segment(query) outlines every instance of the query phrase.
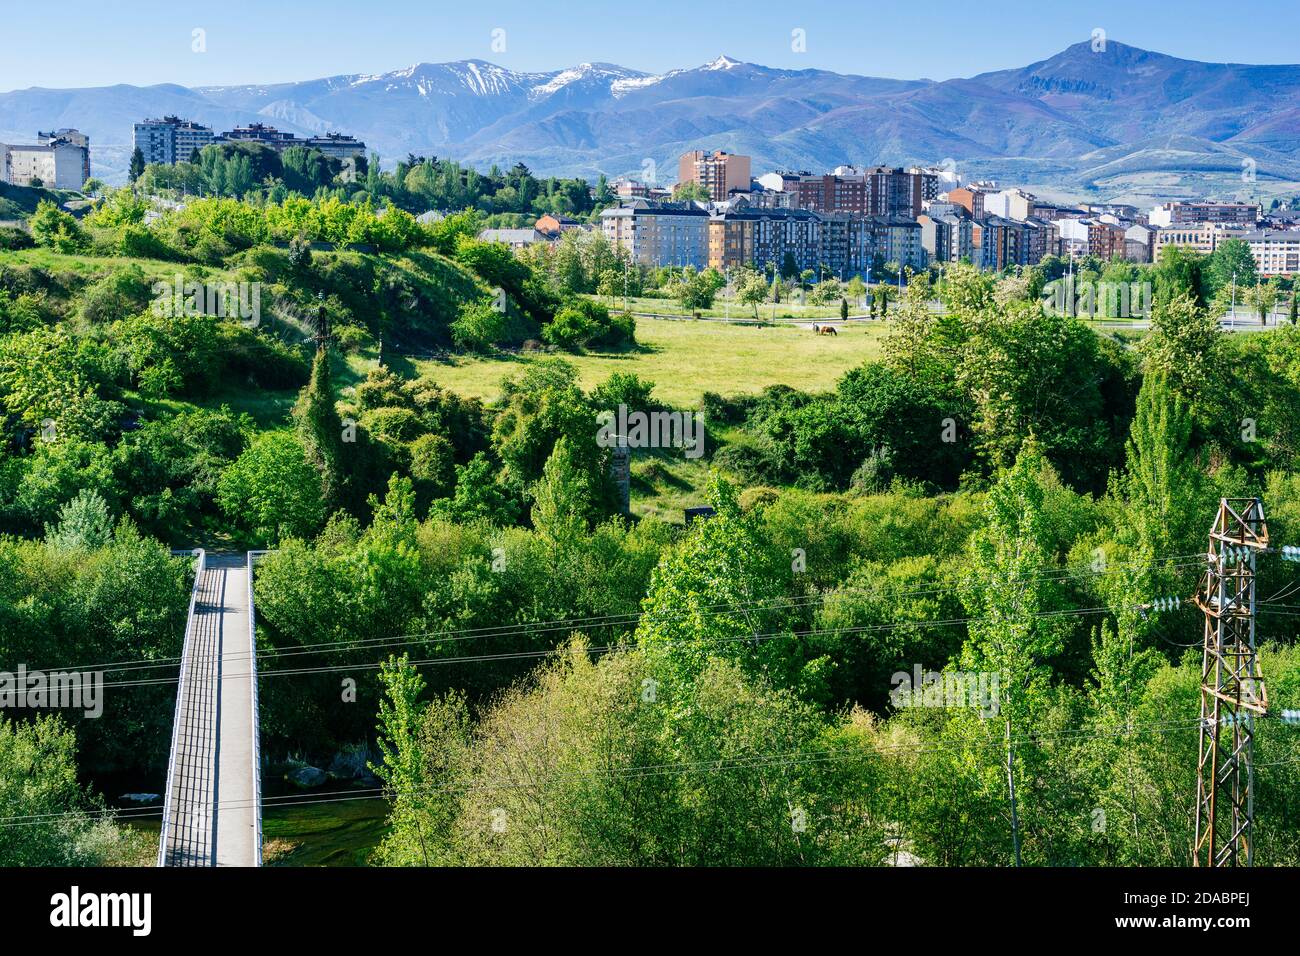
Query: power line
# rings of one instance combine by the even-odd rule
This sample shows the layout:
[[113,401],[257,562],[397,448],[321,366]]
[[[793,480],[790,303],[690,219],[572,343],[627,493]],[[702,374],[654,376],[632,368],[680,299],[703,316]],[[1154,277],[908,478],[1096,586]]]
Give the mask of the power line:
[[[896,621],[888,624],[822,628],[803,631],[780,631],[715,638],[703,638],[666,642],[655,647],[697,646],[701,645],[769,641],[784,638],[797,639],[834,634],[865,633],[915,627],[943,627],[974,623],[998,623],[1017,620],[1034,620],[1113,613],[1117,610],[1142,608],[1146,605],[1130,605],[1117,607],[1101,606],[1091,608],[1045,611],[1019,617],[1007,616],[992,618],[963,617],[931,621]],[[455,657],[428,658],[407,662],[412,666],[475,663],[494,661],[531,659],[561,655],[568,652],[568,646],[562,645],[557,647]],[[377,661],[298,668],[261,669],[257,673],[257,677],[284,676],[380,669],[387,661]],[[100,688],[161,685],[178,683],[178,677],[103,682]],[[609,653],[640,647],[636,641],[585,648],[587,653]],[[226,675],[232,678],[251,677],[249,673]]]
[[[429,642],[428,638],[438,638],[434,643],[481,639],[522,634],[540,634],[563,630],[631,625],[649,614],[673,619],[671,612],[641,612],[561,619],[542,622],[420,632],[355,641],[342,640],[295,646],[287,650],[258,651],[258,659],[294,656],[310,653],[327,653],[332,647],[348,651],[375,646],[394,646]],[[719,602],[702,608],[707,613],[723,613],[715,609],[744,609],[767,610],[798,609],[846,594],[862,594],[887,600],[900,597],[956,592],[969,589],[969,584],[885,591],[875,588],[838,588],[788,600],[774,599],[752,602]],[[28,670],[53,671],[128,671],[180,666],[181,657],[152,659],[148,658],[90,665],[32,668]],[[1018,581],[1050,580],[1087,575],[1101,576],[1122,568],[1152,563],[1146,560],[1113,565],[1101,570],[1060,568],[1003,579],[998,583],[1014,583]],[[1155,561],[1176,561],[1175,569],[1200,565],[1201,561],[1185,561],[1181,559],[1194,557],[1203,559],[1204,555],[1187,554],[1151,559]],[[232,655],[231,660],[248,659],[247,655]],[[679,617],[684,619],[697,612],[683,612]]]

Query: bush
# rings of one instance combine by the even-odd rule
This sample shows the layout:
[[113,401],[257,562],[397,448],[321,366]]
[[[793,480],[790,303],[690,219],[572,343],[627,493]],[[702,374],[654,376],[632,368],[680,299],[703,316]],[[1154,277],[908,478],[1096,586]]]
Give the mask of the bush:
[[591,403],[597,410],[613,410],[624,404],[629,410],[652,410],[662,407],[653,397],[653,383],[642,379],[634,373],[614,372],[606,381],[591,392]]
[[871,451],[854,472],[850,480],[850,488],[855,491],[868,494],[882,493],[888,489],[894,476],[893,454],[886,445]]
[[309,368],[307,357],[302,347],[285,342],[273,336],[237,323],[226,322],[218,324],[217,329],[224,369],[221,378],[228,382],[242,381],[258,387],[277,390],[301,387],[307,380]]
[[410,446],[410,470],[418,497],[427,507],[427,502],[435,498],[444,497],[451,493],[455,481],[454,448],[447,439],[439,435],[425,434],[416,439]]
[[604,348],[617,348],[635,343],[635,318],[629,313],[623,313],[613,318],[606,307],[588,299],[575,299],[566,304],[542,330],[542,338],[548,344],[567,350],[576,350],[589,347]]
[[121,228],[118,239],[118,245],[121,254],[128,257],[170,260],[176,258],[174,251],[153,231],[144,225],[128,224]]
[[702,397],[702,410],[708,423],[718,425],[738,425],[744,423],[757,400],[751,396],[739,396],[725,397],[715,392],[705,391]]
[[62,210],[54,203],[43,199],[39,204],[29,223],[33,239],[37,245],[65,253],[76,252],[88,246],[88,239],[83,229],[72,215]]
[[31,235],[21,228],[3,227],[0,231],[0,250],[14,251],[23,249],[32,248],[37,244]]
[[470,302],[462,305],[458,317],[450,326],[453,340],[457,346],[475,351],[485,351],[501,340],[505,330],[505,315],[488,304],[480,302]]
[[118,270],[102,278],[84,290],[80,297],[79,315],[83,321],[92,324],[106,324],[144,311],[152,299],[152,286],[138,265],[132,264],[126,268]]
[[570,306],[561,310],[550,323],[542,329],[542,338],[546,343],[567,350],[577,350],[595,333],[596,329],[589,317],[583,310]]
[[741,479],[747,484],[767,484],[775,479],[779,470],[772,461],[771,456],[758,447],[750,444],[732,444],[719,449],[713,457],[713,464],[716,469],[730,473]]

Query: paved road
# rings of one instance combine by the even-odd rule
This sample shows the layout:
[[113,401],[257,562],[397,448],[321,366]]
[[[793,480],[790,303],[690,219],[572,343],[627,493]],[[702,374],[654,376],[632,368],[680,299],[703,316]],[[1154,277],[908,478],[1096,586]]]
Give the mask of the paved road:
[[200,576],[186,648],[184,677],[180,686],[176,728],[171,761],[163,866],[257,866],[257,799],[254,766],[252,661],[249,654],[247,569],[244,555],[208,555]]

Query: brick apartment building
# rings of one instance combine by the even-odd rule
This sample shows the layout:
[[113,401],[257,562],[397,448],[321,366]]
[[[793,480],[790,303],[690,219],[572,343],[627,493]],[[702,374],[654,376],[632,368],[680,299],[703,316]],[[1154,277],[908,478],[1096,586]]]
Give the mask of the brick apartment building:
[[711,153],[701,150],[695,150],[683,154],[679,160],[678,183],[682,184],[690,182],[698,183],[706,189],[711,199],[715,201],[725,201],[732,190],[749,191],[751,183],[751,157],[718,150]]

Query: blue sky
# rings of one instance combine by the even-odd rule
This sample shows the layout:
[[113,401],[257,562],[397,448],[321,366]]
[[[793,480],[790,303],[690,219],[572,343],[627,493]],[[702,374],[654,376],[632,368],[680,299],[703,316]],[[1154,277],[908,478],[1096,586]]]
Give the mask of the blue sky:
[[[176,0],[62,0],[57,4],[0,0],[0,91],[31,86],[66,87],[174,82],[190,86],[299,80],[344,73],[384,72],[417,63],[480,57],[517,70],[552,70],[586,61],[603,61],[653,72],[700,65],[721,53],[770,66],[825,69],[878,76],[943,79],[1028,64],[1090,37],[1092,29],[1102,27],[1111,39],[1191,59],[1255,63],[1296,63],[1297,6],[1294,0],[1255,0],[1247,22],[1239,16],[1243,7],[1218,0],[1064,2],[1060,0],[900,3],[816,0],[709,4],[694,0],[606,3],[583,0],[460,2],[397,0],[314,0],[310,2],[227,0],[199,3]],[[807,51],[792,51],[791,33],[803,29]],[[206,52],[192,51],[195,29],[205,30]],[[505,52],[492,50],[493,30],[504,30]]]

